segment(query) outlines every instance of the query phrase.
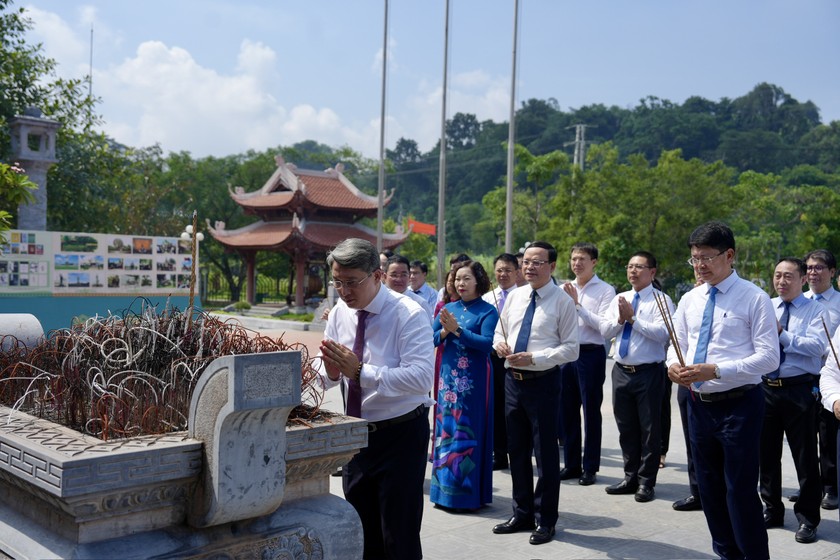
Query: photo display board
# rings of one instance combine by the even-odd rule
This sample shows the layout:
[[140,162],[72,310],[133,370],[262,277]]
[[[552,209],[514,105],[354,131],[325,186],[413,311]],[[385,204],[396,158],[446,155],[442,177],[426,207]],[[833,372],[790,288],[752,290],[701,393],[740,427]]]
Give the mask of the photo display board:
[[192,242],[175,237],[164,237],[12,230],[7,233],[7,242],[0,245],[0,292],[4,295],[44,294],[61,295],[92,294],[100,295],[153,294],[188,295],[192,263]]

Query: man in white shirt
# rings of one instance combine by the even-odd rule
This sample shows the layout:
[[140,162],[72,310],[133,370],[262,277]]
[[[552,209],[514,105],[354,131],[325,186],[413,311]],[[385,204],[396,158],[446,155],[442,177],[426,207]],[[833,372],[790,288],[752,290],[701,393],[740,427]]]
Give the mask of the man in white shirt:
[[[824,408],[832,413],[839,422],[840,420],[840,369],[836,356],[833,352],[828,358],[821,369],[820,376],[820,391],[822,398],[822,404]],[[840,328],[834,334],[832,338],[832,345],[836,352],[840,345]],[[840,452],[835,459],[840,463]],[[840,432],[836,436],[840,444]]]
[[624,461],[624,479],[618,483],[607,487],[606,492],[611,495],[634,494],[636,502],[648,502],[655,498],[655,486],[659,468],[661,437],[661,423],[660,416],[664,389],[666,347],[670,336],[656,298],[663,296],[669,311],[674,308],[669,297],[653,287],[657,264],[655,257],[649,252],[639,251],[631,257],[626,267],[628,281],[633,288],[614,297],[600,323],[600,332],[606,340],[615,337],[614,350],[615,363],[612,371],[613,403],[614,416],[619,430],[619,441]]
[[425,299],[429,307],[433,310],[437,302],[437,291],[430,286],[426,281],[428,272],[428,268],[426,264],[419,260],[415,260],[410,262],[409,275],[409,288],[417,295]]
[[[601,407],[603,399],[603,387],[605,380],[606,356],[605,341],[600,332],[600,322],[615,294],[614,288],[599,278],[595,273],[598,257],[598,249],[594,244],[581,242],[573,245],[570,252],[570,267],[575,276],[574,282],[565,283],[562,287],[572,299],[577,310],[580,339],[580,354],[577,361],[561,366],[561,418],[562,434],[565,438],[564,451],[564,467],[559,474],[562,481],[578,478],[579,485],[590,485],[595,483],[600,466],[602,427]],[[581,429],[581,407],[583,411],[583,425],[585,432],[585,442],[582,446]]]
[[381,285],[382,272],[375,247],[366,240],[351,238],[340,243],[327,257],[335,287],[341,299],[329,315],[321,348],[322,363],[318,371],[327,389],[343,382],[347,396],[347,413],[369,421],[369,443],[342,469],[344,495],[358,512],[364,527],[364,558],[422,559],[420,535],[424,498],[423,489],[430,433],[428,407],[435,402],[429,398],[434,376],[432,329],[423,309],[413,301],[397,294]]
[[[491,356],[491,364],[493,368],[494,414],[494,435],[493,470],[500,470],[508,468],[507,435],[505,421],[505,378],[507,370],[504,359],[492,351]],[[497,287],[481,297],[486,301],[497,308],[500,315],[503,310],[508,295],[513,289],[517,288],[516,281],[519,269],[518,261],[514,255],[507,253],[503,253],[494,258],[494,271]]]
[[406,257],[399,255],[394,255],[388,258],[385,269],[384,283],[388,288],[397,293],[405,296],[411,299],[420,305],[426,313],[430,324],[433,318],[433,308],[426,299],[409,289],[409,274],[410,264]]
[[757,492],[759,473],[759,447],[764,415],[764,395],[760,385],[762,377],[778,368],[780,358],[776,316],[769,296],[754,284],[739,277],[733,268],[735,256],[735,240],[731,228],[720,222],[709,222],[695,229],[689,237],[690,263],[702,284],[684,295],[673,318],[679,354],[672,343],[668,351],[668,373],[671,380],[692,390],[692,398],[688,401],[689,433],[703,511],[712,537],[714,552],[722,558],[769,558],[768,539],[763,517],[762,504]]
[[828,341],[823,325],[824,307],[803,295],[802,290],[806,277],[806,265],[801,259],[789,257],[779,260],[774,272],[773,283],[778,296],[772,300],[777,316],[782,359],[778,369],[763,377],[762,387],[765,397],[764,422],[761,435],[760,480],[760,495],[765,504],[764,520],[767,528],[784,526],[784,506],[782,502],[782,472],[781,461],[784,439],[787,439],[798,477],[801,496],[793,506],[799,527],[795,534],[796,542],[809,543],[816,540],[816,529],[820,521],[820,502],[822,494],[818,462],[815,403],[813,390]]
[[[820,249],[809,252],[805,259],[809,289],[804,296],[813,299],[825,306],[827,312],[825,318],[830,336],[834,334],[840,324],[840,293],[832,285],[837,266],[835,256],[829,250]],[[840,423],[831,411],[820,407],[817,417],[817,428],[819,439],[819,462],[824,495],[821,504],[822,508],[828,510],[838,509],[838,503],[837,440],[836,436]],[[834,359],[830,354],[830,349],[826,348],[824,361]],[[792,502],[798,497],[798,493],[791,497]],[[819,378],[815,383],[819,386]]]
[[[509,294],[494,334],[494,348],[498,355],[506,359],[509,370],[505,380],[506,420],[513,499],[513,514],[508,521],[494,526],[493,532],[499,534],[532,531],[529,541],[534,546],[552,541],[558,516],[559,488],[559,447],[557,431],[560,381],[559,366],[577,359],[579,354],[577,315],[571,298],[551,280],[556,267],[557,251],[547,242],[535,242],[526,249],[522,263],[525,277],[530,287],[514,290]],[[532,455],[536,458],[538,474],[536,488],[533,479]]]

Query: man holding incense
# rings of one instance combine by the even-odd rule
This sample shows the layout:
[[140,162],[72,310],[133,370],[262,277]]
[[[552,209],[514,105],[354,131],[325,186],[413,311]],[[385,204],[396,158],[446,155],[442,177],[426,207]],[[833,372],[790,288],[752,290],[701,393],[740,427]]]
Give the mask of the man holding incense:
[[689,237],[690,258],[688,262],[703,283],[682,297],[673,319],[676,344],[669,348],[667,360],[669,379],[692,390],[688,404],[689,432],[701,500],[715,553],[723,559],[769,558],[768,540],[762,512],[762,504],[757,492],[759,473],[759,445],[764,416],[764,395],[761,387],[762,377],[778,368],[780,356],[778,322],[769,296],[754,284],[739,277],[733,266],[736,255],[734,233],[723,222],[708,222],[695,229]]

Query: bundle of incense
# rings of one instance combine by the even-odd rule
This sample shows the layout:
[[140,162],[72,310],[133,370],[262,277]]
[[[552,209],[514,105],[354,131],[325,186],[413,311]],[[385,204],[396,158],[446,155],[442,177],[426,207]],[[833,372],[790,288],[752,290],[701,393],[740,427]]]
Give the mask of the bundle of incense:
[[655,290],[653,292],[656,303],[664,322],[669,335],[670,342],[674,348],[680,364],[681,366],[685,366],[685,363],[679,343],[676,336],[675,329],[667,300],[664,294]]
[[840,370],[840,360],[838,360],[838,356],[835,349],[833,344],[831,335],[826,325],[824,318],[822,318],[822,323],[825,331],[828,338],[829,344],[836,363]]
[[[501,327],[505,341],[507,341],[507,336],[505,327],[503,322],[501,318],[501,311],[499,314],[499,323]],[[491,284],[493,297],[497,311],[499,308],[499,304],[498,300],[496,296],[495,289]]]

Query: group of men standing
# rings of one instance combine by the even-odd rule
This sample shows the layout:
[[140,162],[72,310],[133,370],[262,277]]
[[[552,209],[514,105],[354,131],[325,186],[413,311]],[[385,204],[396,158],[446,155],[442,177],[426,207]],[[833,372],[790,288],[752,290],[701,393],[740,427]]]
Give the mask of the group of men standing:
[[[840,294],[830,286],[837,265],[829,251],[813,251],[805,259],[783,258],[774,269],[775,300],[735,271],[735,237],[726,224],[711,221],[696,228],[687,241],[697,286],[682,297],[677,308],[657,287],[655,256],[643,250],[632,255],[626,267],[631,290],[618,294],[595,274],[599,250],[589,242],[574,245],[569,260],[575,279],[561,286],[553,280],[558,252],[547,242],[530,243],[521,259],[521,272],[528,286],[516,289],[507,281],[518,263],[500,255],[493,264],[500,287],[491,295],[500,312],[493,343],[503,393],[505,436],[496,442],[496,463],[509,463],[513,493],[512,517],[492,528],[495,534],[530,532],[531,545],[552,541],[558,516],[560,481],[575,479],[584,487],[596,483],[601,453],[601,407],[606,368],[606,340],[613,339],[612,398],[624,463],[624,479],[605,489],[610,495],[633,494],[637,503],[653,500],[662,446],[662,405],[670,400],[670,382],[676,384],[688,449],[691,495],[673,505],[676,510],[703,509],[716,553],[723,558],[769,558],[767,528],[782,524],[781,469],[782,437],[788,438],[801,487],[793,509],[799,523],[797,542],[815,541],[820,508],[837,508],[837,419],[840,415],[840,367],[828,341],[840,322]],[[432,348],[428,322],[412,320],[425,313],[421,305],[399,309],[388,290],[380,290],[381,270],[375,250],[366,241],[346,240],[327,258],[341,300],[329,317],[321,352],[326,386],[344,382],[348,397],[348,413],[368,419],[375,427],[368,444],[344,470],[345,495],[360,513],[365,533],[365,558],[422,558],[419,537],[429,425]],[[823,388],[825,411],[818,407],[820,372],[829,372]],[[362,392],[365,405],[351,412],[350,395]],[[564,438],[564,469],[560,469],[560,437]],[[537,480],[535,484],[531,457],[537,460]]]

